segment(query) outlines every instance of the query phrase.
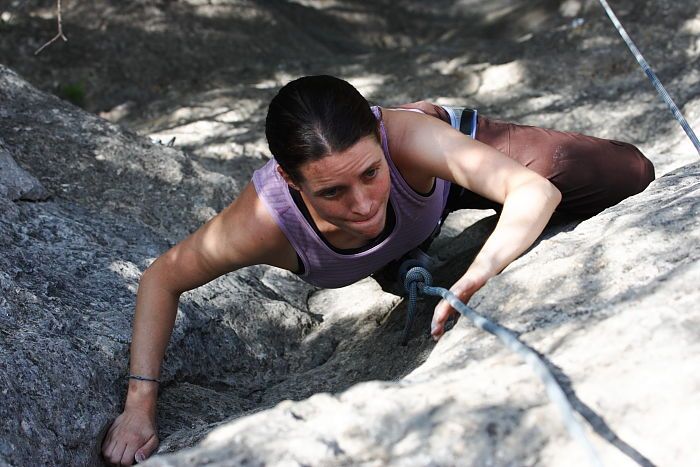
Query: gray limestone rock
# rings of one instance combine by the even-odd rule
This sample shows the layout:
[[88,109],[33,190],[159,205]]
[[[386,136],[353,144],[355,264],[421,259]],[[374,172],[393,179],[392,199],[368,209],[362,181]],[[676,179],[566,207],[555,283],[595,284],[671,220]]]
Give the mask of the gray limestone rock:
[[[182,152],[156,145],[29,86],[13,72],[0,65],[0,94],[3,103],[0,136],[22,162],[57,194],[51,201],[38,203],[14,202],[0,196],[0,437],[0,460],[13,465],[98,465],[101,435],[123,406],[134,300],[140,274],[159,254],[197,225],[192,219],[211,214],[223,200],[208,200],[219,184],[231,188],[233,180],[190,165]],[[291,356],[300,339],[318,319],[307,311],[305,296],[312,290],[293,276],[258,266],[224,277],[183,297],[163,374],[163,403],[159,425],[163,437],[194,423],[206,425],[255,407],[264,388],[274,385],[292,368],[308,366],[307,355]],[[168,203],[188,221],[179,225],[163,210],[161,192],[173,192],[172,182],[178,191]],[[191,409],[193,399],[202,406],[199,417]],[[294,290],[300,298],[287,301],[287,291]]]
[[47,199],[49,195],[47,191],[37,179],[17,165],[4,143],[0,139],[0,197],[4,197],[14,201],[18,200],[39,201]]
[[172,242],[184,237],[231,201],[241,186],[231,177],[207,170],[181,150],[159,145],[86,112],[53,96],[43,93],[32,87],[12,71],[0,64],[0,100],[3,104],[0,120],[0,135],[6,147],[11,148],[14,158],[46,187],[55,196],[100,210],[118,213],[135,222],[140,221]]

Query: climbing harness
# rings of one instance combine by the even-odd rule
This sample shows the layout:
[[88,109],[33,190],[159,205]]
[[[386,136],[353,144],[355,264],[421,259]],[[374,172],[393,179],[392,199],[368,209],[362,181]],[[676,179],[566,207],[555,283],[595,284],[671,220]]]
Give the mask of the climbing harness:
[[687,121],[673,100],[649,65],[624,28],[611,8],[606,0],[599,0],[600,3],[630,50],[661,97],[669,107],[672,113],[683,129],[697,150],[700,155],[700,141]]
[[[479,328],[496,336],[506,347],[520,355],[534,370],[543,382],[550,398],[558,407],[563,416],[565,425],[572,438],[580,443],[586,451],[592,464],[599,467],[603,465],[597,453],[586,435],[582,426],[574,416],[574,411],[564,391],[545,363],[535,351],[520,341],[512,332],[482,316],[458,299],[456,295],[444,288],[431,286],[432,277],[428,270],[421,266],[416,266],[407,270],[405,274],[404,285],[409,295],[408,314],[411,324],[415,313],[419,293],[443,298],[455,309],[467,318]],[[407,329],[411,329],[407,320]]]
[[458,107],[443,105],[442,107],[447,113],[450,119],[450,123],[452,127],[469,136],[474,140],[476,137],[478,109]]

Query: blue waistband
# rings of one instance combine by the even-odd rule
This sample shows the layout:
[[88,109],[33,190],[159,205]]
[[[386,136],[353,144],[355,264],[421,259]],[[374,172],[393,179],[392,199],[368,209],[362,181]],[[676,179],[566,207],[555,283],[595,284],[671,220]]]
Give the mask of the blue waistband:
[[476,109],[458,107],[444,106],[443,107],[449,116],[452,127],[469,136],[473,139],[476,137],[477,125],[477,117],[478,113]]

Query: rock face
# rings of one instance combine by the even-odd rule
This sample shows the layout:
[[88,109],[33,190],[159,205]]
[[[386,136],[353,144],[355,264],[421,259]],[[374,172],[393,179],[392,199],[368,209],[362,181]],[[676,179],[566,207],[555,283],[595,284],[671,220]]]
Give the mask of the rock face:
[[32,201],[40,201],[48,198],[48,193],[38,180],[17,165],[2,141],[0,141],[0,195],[11,201],[23,200]]
[[[176,226],[161,216],[160,190],[176,191],[187,204],[189,223],[204,209],[198,203],[218,178],[204,170],[200,178],[181,152],[156,145],[33,89],[8,69],[0,67],[0,98],[5,105],[0,134],[47,183],[56,196],[44,203],[14,203],[2,196],[0,227],[0,336],[0,377],[2,390],[0,458],[14,465],[45,464],[93,465],[99,462],[96,451],[102,429],[121,409],[135,292],[141,271],[170,245],[165,239],[194,225],[186,223]],[[182,397],[217,400],[219,413],[202,413],[202,422],[209,423],[256,406],[256,393],[292,368],[308,364],[303,355],[295,359],[284,358],[318,319],[307,311],[305,300],[309,288],[285,274],[260,268],[251,268],[213,283],[183,301],[171,346],[172,350],[165,366],[165,387],[176,377],[182,386],[171,392],[173,409],[179,413],[161,424],[166,433],[182,426],[184,418],[189,426],[193,413],[183,414],[178,405]],[[202,373],[211,385],[235,384],[236,390],[222,395],[208,388],[192,389]],[[298,292],[297,300],[284,299],[288,288]],[[218,351],[210,354],[208,345],[217,345]],[[244,382],[237,379],[244,374],[252,375]],[[156,164],[149,169],[142,169],[142,164]],[[186,166],[186,181],[179,173]]]
[[[140,274],[155,258],[231,201],[266,157],[262,129],[265,107],[279,85],[296,75],[326,72],[347,77],[375,102],[392,104],[426,97],[447,104],[471,103],[492,116],[633,141],[655,162],[658,179],[645,191],[584,222],[558,221],[547,230],[538,244],[486,285],[469,304],[510,329],[549,361],[606,465],[694,465],[700,405],[700,296],[700,166],[697,157],[593,2],[460,1],[339,3],[345,8],[321,8],[321,2],[185,2],[133,2],[102,23],[127,38],[139,24],[155,58],[170,41],[157,33],[161,21],[183,21],[222,46],[199,50],[183,28],[174,28],[185,58],[179,63],[173,48],[147,65],[114,52],[99,29],[85,29],[82,47],[97,61],[116,54],[136,75],[88,91],[93,107],[129,131],[36,89],[15,72],[0,64],[0,465],[100,465],[99,445],[106,426],[122,410],[135,293]],[[164,368],[158,420],[161,452],[148,465],[586,465],[583,450],[571,441],[538,379],[521,360],[463,318],[435,345],[427,335],[434,299],[424,301],[407,348],[400,346],[406,305],[370,279],[339,290],[318,290],[277,269],[252,266],[183,295]],[[700,18],[696,2],[619,2],[617,11],[694,126],[700,128]],[[431,252],[441,260],[435,283],[448,286],[459,275],[496,221],[492,214],[468,211],[453,214]],[[53,33],[54,23],[15,23],[0,11],[0,63],[11,63],[44,90],[76,66],[66,48],[32,62],[9,56],[13,39],[44,29]],[[100,15],[101,0],[67,13],[64,27],[85,27],[79,15]],[[242,63],[218,60],[223,43],[240,49]],[[214,19],[228,14],[246,27],[234,30]],[[182,77],[164,94],[158,86],[171,73]],[[140,134],[166,140],[177,136],[176,148],[158,145]],[[256,42],[254,32],[264,25],[268,40]],[[210,51],[193,65],[187,60]]]
[[[606,465],[692,465],[695,454],[692,441],[700,415],[700,378],[695,370],[700,364],[700,314],[697,307],[700,270],[700,163],[695,163],[661,177],[644,192],[567,231],[545,239],[491,282],[471,300],[476,309],[517,333],[523,341],[542,353],[566,386],[570,400],[589,425],[589,432]],[[558,413],[552,406],[534,373],[494,338],[477,330],[464,318],[436,346],[425,363],[398,381],[368,382],[337,394],[322,393],[300,402],[283,401],[272,409],[219,426],[194,449],[153,459],[148,465],[167,466],[212,465],[586,465],[584,451],[569,439]]]

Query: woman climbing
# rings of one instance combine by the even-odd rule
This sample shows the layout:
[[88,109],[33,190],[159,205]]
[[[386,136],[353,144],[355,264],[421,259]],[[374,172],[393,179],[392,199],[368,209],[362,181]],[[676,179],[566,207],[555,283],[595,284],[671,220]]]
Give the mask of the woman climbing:
[[[415,111],[370,107],[364,97],[348,83],[332,76],[309,76],[287,83],[271,101],[266,121],[266,136],[273,159],[254,173],[252,180],[232,204],[183,241],[162,255],[143,273],[138,290],[132,336],[129,385],[124,411],[111,426],[101,446],[105,459],[112,464],[129,465],[147,458],[159,445],[155,424],[159,371],[174,324],[179,295],[229,272],[254,264],[267,264],[297,273],[304,281],[323,287],[341,287],[365,277],[422,244],[434,231],[447,211],[465,208],[497,208],[500,212],[499,222],[472,263],[451,289],[464,303],[491,278],[526,250],[541,233],[555,210],[583,217],[590,216],[644,189],[654,178],[653,166],[633,145],[586,136],[500,122],[467,113],[462,114],[423,102],[410,105]],[[455,312],[443,300],[435,308],[430,331],[436,340],[443,334],[446,321]],[[460,128],[467,133],[477,130],[473,139],[454,129]]]

